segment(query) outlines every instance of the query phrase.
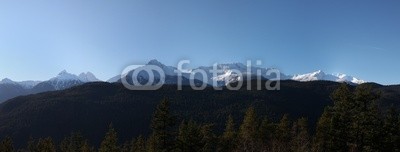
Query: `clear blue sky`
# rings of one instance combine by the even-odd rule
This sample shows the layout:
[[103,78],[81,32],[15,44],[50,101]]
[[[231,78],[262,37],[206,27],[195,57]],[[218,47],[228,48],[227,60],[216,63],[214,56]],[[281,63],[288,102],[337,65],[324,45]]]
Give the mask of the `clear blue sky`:
[[7,77],[16,80],[46,80],[64,69],[72,73],[87,71],[95,73],[99,78],[105,80],[120,73],[126,65],[144,63],[151,59],[157,59],[168,65],[175,65],[179,59],[191,59],[193,67],[199,65],[210,65],[215,62],[244,62],[248,59],[254,60],[261,59],[265,67],[276,67],[288,74],[305,73],[321,69],[328,73],[345,73],[365,80],[388,84],[400,84],[400,0],[361,0],[357,1],[341,0],[294,0],[290,1],[282,0],[250,0],[126,0],[63,0],[18,0],[1,0],[0,5],[0,78]]

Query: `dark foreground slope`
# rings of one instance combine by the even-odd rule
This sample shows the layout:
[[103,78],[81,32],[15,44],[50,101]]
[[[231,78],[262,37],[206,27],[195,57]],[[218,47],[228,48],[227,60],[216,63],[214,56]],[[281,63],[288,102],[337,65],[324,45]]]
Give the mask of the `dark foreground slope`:
[[[172,111],[177,116],[178,122],[183,119],[193,119],[197,121],[214,123],[217,131],[222,129],[228,115],[232,114],[237,123],[242,117],[245,109],[254,105],[258,114],[267,115],[275,119],[286,113],[290,114],[291,118],[308,117],[310,121],[310,125],[314,125],[317,119],[321,114],[325,106],[331,104],[330,93],[340,85],[339,83],[322,81],[309,82],[281,81],[281,91],[255,90],[249,91],[244,88],[238,91],[231,91],[227,90],[215,91],[210,87],[199,92],[188,88],[178,92],[175,85],[165,86],[156,91],[131,91],[124,88],[120,83],[89,83],[62,91],[57,91],[19,97],[10,100],[0,105],[0,137],[11,136],[17,146],[24,146],[29,137],[44,137],[51,136],[57,143],[72,131],[79,131],[95,145],[99,144],[105,133],[109,124],[112,123],[122,141],[128,140],[140,134],[147,135],[152,115],[157,104],[164,98],[170,98]],[[394,102],[398,97],[397,87],[388,88],[388,102]],[[384,86],[373,86],[378,90]]]

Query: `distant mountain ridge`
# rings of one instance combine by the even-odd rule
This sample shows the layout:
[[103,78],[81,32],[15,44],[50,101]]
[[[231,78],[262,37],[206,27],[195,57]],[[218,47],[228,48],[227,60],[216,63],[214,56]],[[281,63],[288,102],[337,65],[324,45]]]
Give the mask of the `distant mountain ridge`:
[[13,84],[20,85],[24,88],[26,89],[30,89],[32,88],[41,82],[42,81],[32,81],[32,80],[17,82],[12,80],[8,78],[4,78],[4,79],[0,81],[0,84]]
[[65,70],[62,70],[57,76],[45,81],[25,81],[17,82],[10,79],[6,78],[0,81],[0,103],[6,100],[22,95],[32,94],[50,91],[62,90],[89,82],[101,81],[95,77],[95,75],[90,72],[82,73],[78,76],[74,74],[69,73]]
[[[258,71],[260,71],[262,78],[271,79],[289,80],[302,81],[300,82],[309,81],[314,81],[321,80],[339,82],[344,82],[354,84],[361,84],[366,82],[366,81],[344,74],[327,74],[320,70],[311,73],[292,75],[287,75],[283,73],[280,73],[279,77],[276,75],[266,75],[267,71],[274,69],[272,68],[264,68],[253,66],[249,67],[250,69],[250,73],[248,73],[248,67],[241,63],[230,63],[226,64],[217,64],[217,69],[222,71],[215,76],[209,71],[213,69],[213,66],[203,66],[185,71],[181,71],[183,75],[182,76],[188,79],[191,79],[190,76],[192,73],[194,79],[201,81],[203,81],[203,77],[197,72],[204,71],[207,77],[206,82],[207,84],[212,85],[213,81],[216,81],[218,86],[223,86],[227,84],[241,80],[248,74],[252,76],[256,76]],[[162,69],[167,76],[177,76],[176,72],[177,68],[172,66],[167,66],[163,64],[157,60],[151,60],[145,65],[140,68],[147,69],[149,65],[153,65],[158,66]],[[117,82],[121,79],[121,75],[118,75],[106,81],[112,83]],[[243,74],[241,77],[236,73],[237,71]]]
[[[187,71],[182,71],[184,77],[190,80],[190,74],[192,74],[199,70],[204,70],[208,78],[206,83],[210,84],[214,80],[221,84],[226,84],[240,80],[239,76],[233,71],[239,71],[243,74],[247,74],[247,66],[241,63],[226,63],[222,64],[217,64],[217,68],[223,71],[216,76],[213,76],[209,71],[213,69],[213,66],[201,66],[197,68],[191,69]],[[355,77],[344,74],[327,74],[321,70],[313,72],[304,74],[288,75],[281,73],[279,78],[282,80],[308,81],[325,80],[327,81],[344,82],[359,84],[367,82]],[[82,73],[78,75],[73,74],[69,73],[65,70],[62,70],[57,76],[50,79],[47,81],[80,81],[84,83],[88,82],[92,82],[101,81],[94,74],[90,72]],[[153,59],[148,62],[144,67],[151,65],[159,66],[163,70],[167,76],[177,76],[176,72],[177,68],[172,66],[167,66],[157,60]],[[32,88],[41,83],[46,81],[30,81],[15,82],[10,79],[6,78],[0,81],[0,84],[18,84],[28,89]],[[267,73],[265,72],[273,68],[264,68],[253,66],[251,66],[251,75],[256,75],[257,70],[260,70],[262,74]],[[111,78],[106,81],[112,83],[117,82],[121,79],[121,75],[118,75]],[[65,87],[56,85],[64,85],[59,83],[52,83],[55,87],[61,89]],[[276,75],[271,76],[263,75],[263,77],[268,79],[272,79],[276,78]],[[202,77],[197,73],[193,78],[201,81]]]
[[[320,70],[311,73],[294,75],[287,75],[283,73],[268,75],[265,74],[270,70],[275,70],[272,68],[265,68],[254,66],[249,67],[241,63],[226,63],[224,64],[217,64],[217,69],[221,71],[215,75],[209,71],[213,69],[213,66],[201,66],[197,68],[189,69],[182,71],[183,81],[183,85],[189,85],[190,79],[195,79],[195,84],[198,85],[205,83],[208,85],[225,86],[228,84],[247,79],[247,75],[255,79],[258,71],[260,71],[262,79],[287,80],[292,80],[304,82],[321,80],[339,82],[344,82],[355,85],[365,83],[366,81],[350,76],[343,74],[327,74]],[[7,78],[0,81],[0,103],[17,96],[51,91],[62,90],[89,82],[96,82],[101,81],[91,72],[82,73],[78,75],[68,73],[65,69],[56,76],[45,81],[25,81],[17,82]],[[154,59],[149,61],[147,64],[139,68],[145,69],[151,66],[157,66],[161,68],[165,74],[165,84],[177,84],[178,81],[177,68],[172,66],[168,66]],[[144,72],[139,72],[138,78],[140,83],[145,84],[148,80],[148,74]],[[117,82],[121,82],[121,75],[118,75],[106,81],[112,83]],[[129,82],[132,82],[132,72],[136,69],[133,69],[127,76]],[[207,77],[203,83],[203,78],[199,71],[204,71]],[[160,75],[155,75],[156,80],[160,80]],[[238,72],[242,73],[243,75],[236,74]]]

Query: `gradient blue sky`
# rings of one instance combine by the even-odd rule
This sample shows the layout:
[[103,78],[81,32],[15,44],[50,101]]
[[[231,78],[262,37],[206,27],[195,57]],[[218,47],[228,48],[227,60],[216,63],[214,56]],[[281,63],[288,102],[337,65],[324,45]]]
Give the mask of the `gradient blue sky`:
[[200,65],[210,65],[215,62],[245,62],[249,59],[253,60],[260,59],[265,67],[277,67],[287,74],[305,73],[321,69],[328,73],[345,73],[365,80],[388,84],[400,84],[400,0],[362,0],[358,1],[340,0],[294,0],[290,1],[282,0],[273,1],[269,0],[161,0],[64,0],[25,0],[1,0],[0,5],[0,79],[6,77],[16,80],[45,80],[56,75],[64,69],[72,73],[91,71],[101,79],[105,80],[120,73],[126,65],[145,63],[151,59],[156,59],[168,65],[175,65],[181,59],[190,59],[193,67]]

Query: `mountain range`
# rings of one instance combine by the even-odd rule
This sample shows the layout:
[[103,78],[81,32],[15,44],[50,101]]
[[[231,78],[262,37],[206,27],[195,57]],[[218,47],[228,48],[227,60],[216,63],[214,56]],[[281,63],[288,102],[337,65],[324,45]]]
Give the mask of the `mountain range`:
[[[243,76],[241,77],[235,72],[238,71],[244,75],[248,74],[252,76],[256,76],[259,70],[263,78],[270,79],[275,79],[278,77],[275,75],[266,75],[268,70],[273,70],[273,68],[263,68],[254,66],[248,67],[251,69],[249,74],[247,66],[241,63],[231,63],[229,64],[217,64],[217,69],[221,71],[215,76],[209,71],[213,69],[213,66],[200,66],[200,67],[184,71],[182,71],[182,76],[188,79],[191,79],[190,76],[192,73],[194,75],[194,79],[198,80],[203,81],[203,77],[199,74],[194,74],[200,70],[204,71],[207,78],[205,82],[211,85],[214,80],[216,80],[218,85],[225,85],[243,79]],[[320,70],[319,71],[304,74],[292,75],[287,75],[280,72],[279,80],[285,80],[308,81],[324,80],[329,81],[339,82],[343,82],[355,84],[361,84],[367,82],[355,77],[344,74],[327,74]],[[154,65],[160,67],[164,71],[166,75],[171,76],[177,76],[176,72],[177,68],[172,66],[167,66],[156,60],[152,60],[142,67],[142,69],[150,69],[146,66]],[[121,79],[121,75],[118,75],[106,81],[112,83],[117,82]]]
[[38,93],[50,91],[62,90],[89,82],[101,81],[95,77],[91,72],[82,73],[78,76],[70,73],[68,73],[65,69],[56,76],[48,80],[44,81],[25,81],[17,82],[10,79],[6,78],[0,81],[0,103],[7,100],[18,96]]
[[[109,124],[113,124],[118,132],[124,133],[118,135],[123,142],[139,135],[148,135],[152,115],[158,102],[164,98],[171,99],[171,109],[177,117],[178,123],[183,120],[193,119],[201,123],[213,123],[216,131],[222,132],[228,115],[232,115],[235,122],[240,122],[247,107],[254,106],[258,115],[266,115],[275,121],[285,114],[290,114],[290,119],[294,120],[301,117],[306,117],[310,122],[311,128],[315,128],[316,122],[327,105],[332,105],[333,101],[330,97],[333,91],[342,84],[337,82],[345,82],[352,91],[358,86],[371,86],[373,91],[380,92],[379,107],[386,108],[392,106],[400,109],[400,85],[384,86],[379,84],[366,82],[357,78],[340,74],[327,74],[321,71],[298,75],[290,75],[280,74],[281,82],[281,91],[271,91],[264,88],[260,90],[254,89],[249,90],[245,87],[235,90],[224,89],[217,91],[211,86],[213,81],[218,81],[217,85],[235,84],[246,77],[235,74],[236,71],[247,73],[247,67],[242,63],[224,64],[218,64],[217,67],[223,71],[214,77],[208,70],[214,67],[208,66],[203,66],[182,72],[184,77],[182,91],[177,91],[177,76],[175,67],[162,64],[155,59],[140,68],[145,69],[153,65],[160,67],[166,74],[165,79],[167,84],[154,91],[128,90],[121,83],[121,76],[116,76],[107,82],[102,82],[93,74],[88,72],[77,75],[62,71],[56,76],[45,81],[30,81],[18,82],[7,79],[3,79],[0,83],[0,102],[4,101],[0,106],[0,137],[11,135],[18,147],[23,146],[30,137],[37,138],[51,136],[57,144],[68,134],[72,131],[79,131],[95,145],[99,145]],[[190,79],[195,79],[195,84],[208,83],[207,87],[202,91],[194,90],[188,86]],[[189,76],[200,70],[204,70],[209,78],[203,81],[200,75]],[[256,67],[251,67],[251,75],[255,75],[257,70],[263,73],[271,69]],[[147,74],[139,72],[140,82],[146,84]],[[275,78],[263,75],[263,82]],[[123,75],[127,79],[135,69]],[[258,83],[255,79],[249,83]],[[156,79],[161,78],[156,73]]]
[[[266,75],[267,71],[273,68],[263,68],[254,66],[250,67],[250,73],[248,73],[247,66],[241,63],[231,63],[229,64],[217,64],[217,69],[221,71],[215,76],[209,71],[213,69],[213,66],[201,66],[190,70],[182,71],[183,81],[183,85],[189,85],[189,79],[196,79],[195,84],[198,85],[204,82],[209,85],[213,85],[222,86],[242,80],[244,80],[246,75],[256,76],[258,70],[263,74],[261,78],[269,79],[292,80],[304,82],[309,81],[324,80],[338,82],[345,82],[351,84],[361,84],[366,82],[354,77],[343,74],[327,74],[320,70],[311,73],[295,75],[288,75],[281,73],[278,78],[277,75]],[[65,69],[56,76],[45,81],[31,81],[33,80],[17,82],[7,78],[0,81],[0,103],[12,98],[22,95],[32,94],[50,91],[62,90],[89,82],[94,82],[101,81],[91,72],[82,73],[78,75],[68,73]],[[172,66],[168,66],[156,60],[152,60],[140,68],[145,69],[152,65],[160,67],[166,75],[165,84],[176,84],[178,80],[176,72],[177,68]],[[148,74],[144,72],[139,72],[138,78],[140,83],[145,84],[148,80]],[[118,75],[106,81],[112,83],[117,82],[121,82],[121,75]],[[131,75],[134,70],[124,76],[128,78],[128,82],[132,82]],[[207,77],[203,79],[203,76],[197,71],[204,71]],[[160,79],[160,75],[155,75],[157,81]],[[238,71],[244,75],[237,75]],[[216,81],[216,84],[212,83]]]

